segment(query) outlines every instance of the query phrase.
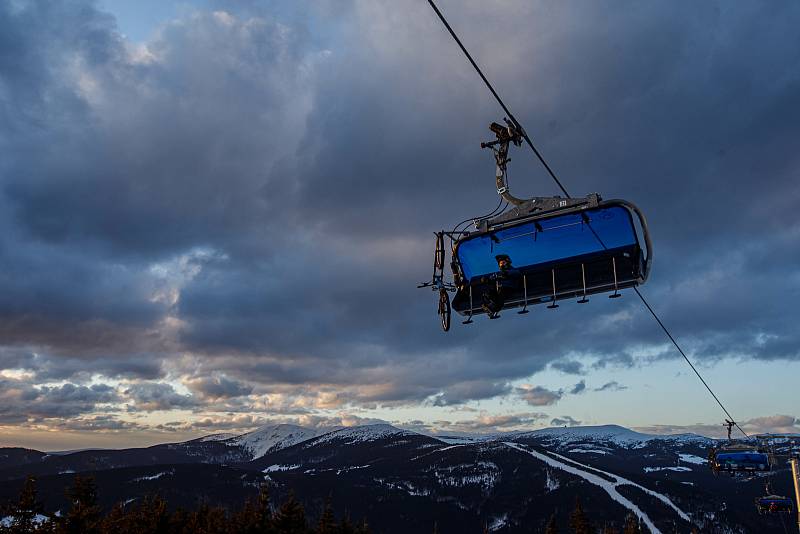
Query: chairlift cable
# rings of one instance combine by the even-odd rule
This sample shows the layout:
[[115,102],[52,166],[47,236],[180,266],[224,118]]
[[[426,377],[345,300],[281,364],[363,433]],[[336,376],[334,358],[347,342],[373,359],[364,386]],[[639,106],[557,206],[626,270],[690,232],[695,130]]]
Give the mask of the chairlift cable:
[[428,2],[474,68],[515,127],[519,130],[526,142],[566,197],[571,198],[569,194],[529,137],[524,129],[505,104],[460,40],[445,18],[436,5],[433,0],[428,0]]
[[[522,126],[508,108],[465,47],[457,35],[436,5],[434,0],[428,0],[429,4],[480,77],[510,120],[519,131],[538,159],[567,198],[572,198],[531,140]],[[723,411],[734,423],[737,429],[746,437],[750,437],[739,425],[714,392],[690,360],[638,288],[634,286],[634,290],[642,302],[675,347],[688,364]]]
[[687,356],[661,320],[636,286],[634,290],[650,313],[678,351],[682,356],[706,388],[728,417],[730,421],[734,421],[736,428],[740,430],[745,437],[749,438],[749,436],[739,425],[707,383]]

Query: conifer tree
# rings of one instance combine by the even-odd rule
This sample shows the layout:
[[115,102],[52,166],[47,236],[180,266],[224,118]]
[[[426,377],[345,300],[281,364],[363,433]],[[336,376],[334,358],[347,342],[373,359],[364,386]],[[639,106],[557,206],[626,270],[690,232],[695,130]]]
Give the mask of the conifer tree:
[[307,525],[304,510],[302,506],[297,500],[292,492],[274,516],[273,523],[277,531],[281,534],[306,534],[307,530]]
[[128,524],[133,528],[133,532],[146,532],[149,534],[171,534],[172,530],[171,521],[171,515],[168,511],[166,501],[159,496],[148,496],[142,501],[140,505],[133,508],[128,514],[129,519]]
[[639,534],[641,531],[638,519],[633,514],[629,514],[626,519],[626,521],[623,530],[623,534]]
[[591,525],[583,509],[579,498],[576,497],[576,504],[574,510],[570,516],[569,525],[575,534],[590,534],[591,530]]
[[19,495],[18,501],[9,508],[7,512],[11,519],[9,530],[14,533],[27,534],[41,531],[36,521],[36,515],[43,513],[42,504],[38,501],[35,478],[28,476],[25,481]]
[[332,506],[332,500],[330,496],[325,501],[324,508],[319,520],[316,530],[317,534],[335,534],[337,529],[336,526],[335,518]]
[[67,490],[66,495],[72,505],[64,516],[58,521],[57,530],[58,534],[100,534],[100,509],[97,503],[96,486],[92,477],[83,477],[76,475],[73,486]]
[[190,513],[184,527],[184,532],[188,533],[215,534],[227,534],[229,531],[229,519],[223,509],[218,507],[211,507],[207,503],[203,502],[196,511]]
[[559,532],[556,519],[556,515],[554,512],[550,517],[546,526],[545,534],[558,534]]
[[269,488],[267,484],[262,484],[260,487],[259,494],[257,500],[257,509],[259,524],[265,529],[270,525],[272,518],[272,512],[270,503]]
[[370,531],[369,526],[366,520],[364,517],[355,529],[355,534],[370,534]]
[[190,513],[183,508],[179,508],[170,516],[170,524],[173,532],[178,533],[188,533],[188,523],[190,519]]
[[342,518],[339,523],[338,527],[337,534],[354,534],[354,528],[349,516],[349,513],[345,512],[344,516]]
[[272,513],[270,503],[268,486],[265,484],[260,487],[258,496],[255,500],[247,499],[243,508],[232,518],[231,525],[232,529],[241,534],[270,534],[274,532],[274,528],[272,522]]

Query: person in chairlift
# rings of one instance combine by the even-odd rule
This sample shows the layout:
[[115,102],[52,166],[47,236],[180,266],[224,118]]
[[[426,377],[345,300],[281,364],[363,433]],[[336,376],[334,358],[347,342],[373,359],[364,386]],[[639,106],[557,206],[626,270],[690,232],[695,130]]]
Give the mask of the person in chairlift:
[[519,285],[520,273],[517,269],[513,267],[511,258],[505,254],[500,254],[494,257],[498,264],[499,271],[482,280],[488,283],[482,295],[482,309],[486,312],[490,319],[497,318],[504,305],[506,297]]

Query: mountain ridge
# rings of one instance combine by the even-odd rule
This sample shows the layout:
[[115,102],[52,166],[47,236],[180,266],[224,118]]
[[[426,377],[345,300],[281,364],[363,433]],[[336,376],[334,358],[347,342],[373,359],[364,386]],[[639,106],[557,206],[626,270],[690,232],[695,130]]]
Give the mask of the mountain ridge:
[[[706,533],[775,532],[756,512],[752,501],[763,492],[763,477],[716,477],[707,466],[708,448],[715,442],[709,438],[686,434],[656,435],[639,433],[617,425],[561,427],[489,435],[452,444],[449,437],[432,436],[382,423],[332,429],[311,429],[294,425],[267,425],[239,435],[208,436],[183,442],[119,450],[87,450],[61,456],[23,449],[0,449],[0,499],[13,500],[26,475],[36,475],[48,514],[65,506],[64,490],[78,473],[94,477],[105,508],[159,491],[175,506],[193,506],[197,499],[229,505],[249,499],[262,483],[280,500],[291,492],[313,510],[332,495],[336,506],[368,519],[379,533],[430,531],[436,521],[440,532],[467,532],[489,525],[492,532],[511,533],[542,530],[553,512],[565,524],[578,496],[592,520],[619,527],[627,514],[632,513],[660,532],[688,531],[691,523]],[[771,474],[776,490],[788,494],[789,476],[783,464]],[[786,455],[794,445],[783,444],[781,453]]]

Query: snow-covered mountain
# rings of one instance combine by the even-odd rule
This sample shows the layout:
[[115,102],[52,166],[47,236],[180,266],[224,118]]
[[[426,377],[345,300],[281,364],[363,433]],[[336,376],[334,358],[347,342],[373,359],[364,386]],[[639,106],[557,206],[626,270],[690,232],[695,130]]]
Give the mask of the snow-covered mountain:
[[[540,531],[553,512],[565,526],[577,496],[596,523],[620,527],[626,515],[633,514],[652,532],[689,532],[694,525],[702,532],[781,532],[779,524],[757,514],[752,501],[764,491],[764,476],[734,477],[714,476],[707,466],[707,454],[714,440],[694,435],[650,435],[613,425],[590,427],[555,428],[482,436],[429,436],[383,424],[331,429],[315,429],[289,425],[272,425],[239,435],[214,435],[190,441],[140,449],[90,450],[56,456],[23,449],[0,449],[0,501],[13,498],[26,474],[37,475],[47,511],[64,507],[64,489],[77,473],[90,472],[96,479],[104,507],[158,492],[174,506],[192,506],[198,499],[236,507],[265,482],[277,500],[292,491],[313,511],[331,495],[337,508],[347,509],[353,517],[366,517],[376,532],[430,532],[435,521],[439,533],[489,530],[504,533]],[[787,468],[781,465],[771,476],[775,492],[791,493]],[[794,444],[781,444],[781,454],[788,454]]]
[[288,424],[277,424],[264,426],[247,433],[221,440],[219,440],[227,445],[241,447],[251,454],[251,459],[257,459],[262,457],[270,451],[276,451],[305,441],[330,431],[330,429],[317,429]]
[[627,448],[640,447],[647,443],[657,440],[683,441],[687,442],[708,443],[713,441],[709,438],[694,434],[670,434],[666,435],[646,434],[631,430],[618,425],[603,425],[601,426],[555,427],[514,434],[517,438],[539,438],[563,445],[581,443],[605,443]]
[[403,436],[421,435],[417,433],[400,429],[388,424],[373,424],[369,425],[365,425],[341,428],[324,434],[314,440],[315,443],[334,442],[339,442],[349,444],[361,442],[367,442],[391,438],[399,438]]

